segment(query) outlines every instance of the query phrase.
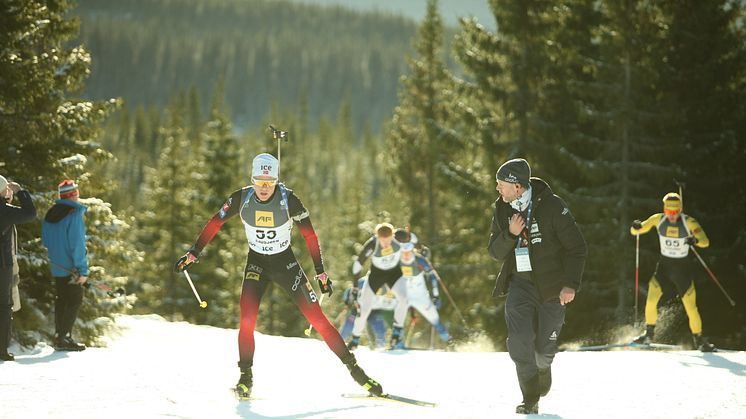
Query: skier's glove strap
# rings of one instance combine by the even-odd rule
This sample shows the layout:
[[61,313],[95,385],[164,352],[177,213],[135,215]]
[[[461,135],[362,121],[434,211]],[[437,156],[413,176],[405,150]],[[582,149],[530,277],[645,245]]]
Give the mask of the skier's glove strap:
[[189,251],[177,261],[174,267],[174,271],[178,273],[182,272],[190,267],[193,263],[197,262],[197,257],[190,251]]
[[333,288],[331,280],[325,272],[323,272],[315,276],[315,278],[317,281],[321,292],[331,296],[333,292]]

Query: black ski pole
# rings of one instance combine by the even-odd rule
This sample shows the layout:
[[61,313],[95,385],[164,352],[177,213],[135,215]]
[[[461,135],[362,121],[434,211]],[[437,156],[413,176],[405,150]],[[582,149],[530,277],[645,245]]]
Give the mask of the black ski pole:
[[[109,297],[118,297],[126,295],[126,290],[122,287],[118,287],[114,290],[111,286],[95,281],[91,280],[87,280],[84,284],[77,284],[89,289],[92,286],[106,292]],[[44,258],[48,263],[70,274],[71,278],[70,285],[76,285],[77,281],[80,276],[79,272],[75,269],[71,270],[57,264],[52,261],[48,258]]]
[[464,317],[450,294],[450,293],[442,280],[435,270],[433,269],[433,273],[440,284],[443,288],[443,290],[448,298],[457,314],[460,318],[466,328],[470,329]]
[[693,246],[690,246],[690,248],[711,278],[718,286],[731,305],[732,306],[736,305],[735,301],[732,299],[723,287],[714,274],[707,265]]
[[281,142],[283,139],[286,143],[289,138],[288,133],[290,132],[281,130],[276,128],[270,124],[269,127],[272,132],[274,140],[277,140],[277,149],[278,171],[278,181],[279,179],[281,165],[279,164],[281,159]]

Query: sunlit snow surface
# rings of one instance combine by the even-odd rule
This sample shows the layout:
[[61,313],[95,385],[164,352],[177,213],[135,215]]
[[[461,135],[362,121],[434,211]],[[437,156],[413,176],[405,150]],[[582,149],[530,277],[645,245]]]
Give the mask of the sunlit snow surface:
[[[0,418],[274,418],[487,418],[524,417],[513,412],[520,399],[513,363],[506,352],[437,352],[419,351],[377,352],[362,348],[355,352],[361,366],[390,393],[439,403],[436,408],[341,398],[340,394],[362,392],[342,365],[321,340],[268,336],[257,333],[253,393],[258,400],[238,402],[229,390],[238,379],[236,330],[169,322],[153,316],[119,316],[120,335],[113,337],[107,348],[92,348],[80,353],[55,352],[43,343],[30,351],[13,346],[17,361],[0,363]],[[704,354],[694,351],[668,352],[615,351],[611,352],[559,352],[553,366],[554,384],[551,391],[540,403],[540,418],[746,418],[746,352]]]

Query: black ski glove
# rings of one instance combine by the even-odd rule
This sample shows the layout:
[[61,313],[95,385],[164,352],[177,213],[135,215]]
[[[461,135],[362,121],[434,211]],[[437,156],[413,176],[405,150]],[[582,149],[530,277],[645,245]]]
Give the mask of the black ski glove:
[[193,263],[197,262],[197,256],[190,250],[177,261],[174,266],[174,270],[176,273],[180,273],[188,269]]
[[693,246],[697,244],[698,243],[698,239],[696,237],[692,236],[688,236],[686,239],[686,243],[691,246]]
[[635,230],[640,230],[642,227],[642,222],[639,220],[634,220],[632,224],[632,228],[637,229]]
[[331,296],[333,292],[333,288],[331,280],[325,272],[323,272],[315,276],[315,278],[317,281],[321,292]]

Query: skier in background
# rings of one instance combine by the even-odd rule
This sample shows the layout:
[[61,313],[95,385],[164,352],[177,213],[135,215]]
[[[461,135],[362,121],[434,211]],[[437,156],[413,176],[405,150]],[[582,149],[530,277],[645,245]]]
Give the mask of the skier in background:
[[[406,284],[408,304],[422,314],[435,329],[443,342],[449,342],[450,336],[445,327],[440,320],[438,310],[442,304],[439,294],[437,273],[426,258],[416,253],[414,249],[415,245],[411,242],[405,242],[401,244],[401,255],[400,264],[403,276]],[[431,281],[431,286],[429,291],[425,281],[425,276],[429,277]]]
[[358,365],[354,355],[349,351],[340,335],[321,310],[315,293],[293,252],[290,243],[293,224],[297,225],[304,238],[315,267],[317,281],[322,292],[331,295],[333,291],[331,281],[325,271],[318,239],[311,223],[308,212],[298,197],[282,183],[278,183],[279,161],[271,155],[265,153],[255,156],[252,165],[252,185],[235,191],[205,226],[191,249],[175,263],[177,273],[189,268],[197,259],[204,248],[227,220],[238,214],[244,225],[249,247],[240,300],[239,361],[240,377],[235,389],[238,398],[249,398],[253,385],[252,370],[255,346],[254,333],[261,298],[270,282],[274,282],[288,293],[315,330],[317,330],[329,347],[347,367],[355,381],[372,394],[381,395],[382,389],[379,383],[369,377]]
[[689,254],[689,246],[704,248],[709,247],[709,240],[701,226],[694,218],[683,213],[682,197],[676,193],[668,193],[663,198],[663,213],[654,214],[644,221],[635,220],[630,230],[632,235],[644,234],[655,228],[659,237],[661,255],[654,273],[649,282],[645,310],[646,331],[635,339],[635,343],[649,343],[653,341],[657,319],[657,305],[663,294],[663,287],[675,287],[687,314],[695,348],[703,352],[711,352],[716,349],[702,334],[702,321],[696,303],[696,290],[690,275],[693,268]]
[[[394,311],[397,305],[397,301],[389,286],[385,285],[378,290],[374,297],[371,308],[371,312],[368,318],[367,325],[368,335],[375,349],[386,346],[386,334],[390,326]],[[360,308],[360,295],[359,290],[365,287],[367,281],[367,277],[363,277],[358,280],[357,287],[348,287],[344,292],[342,298],[346,306],[342,324],[340,326],[340,334],[344,340],[349,338],[352,333],[355,320],[358,316]]]
[[374,231],[374,236],[367,240],[352,267],[352,273],[355,279],[353,285],[355,286],[358,279],[362,277],[363,264],[370,257],[371,265],[366,284],[360,291],[360,313],[355,321],[351,339],[347,346],[352,350],[358,347],[361,335],[365,328],[368,317],[372,309],[372,305],[376,292],[384,285],[389,285],[397,300],[397,306],[394,313],[394,320],[390,344],[392,348],[400,345],[402,338],[402,332],[407,313],[406,282],[401,280],[402,274],[399,263],[400,259],[400,244],[394,239],[394,227],[388,223],[382,223],[377,225]]

